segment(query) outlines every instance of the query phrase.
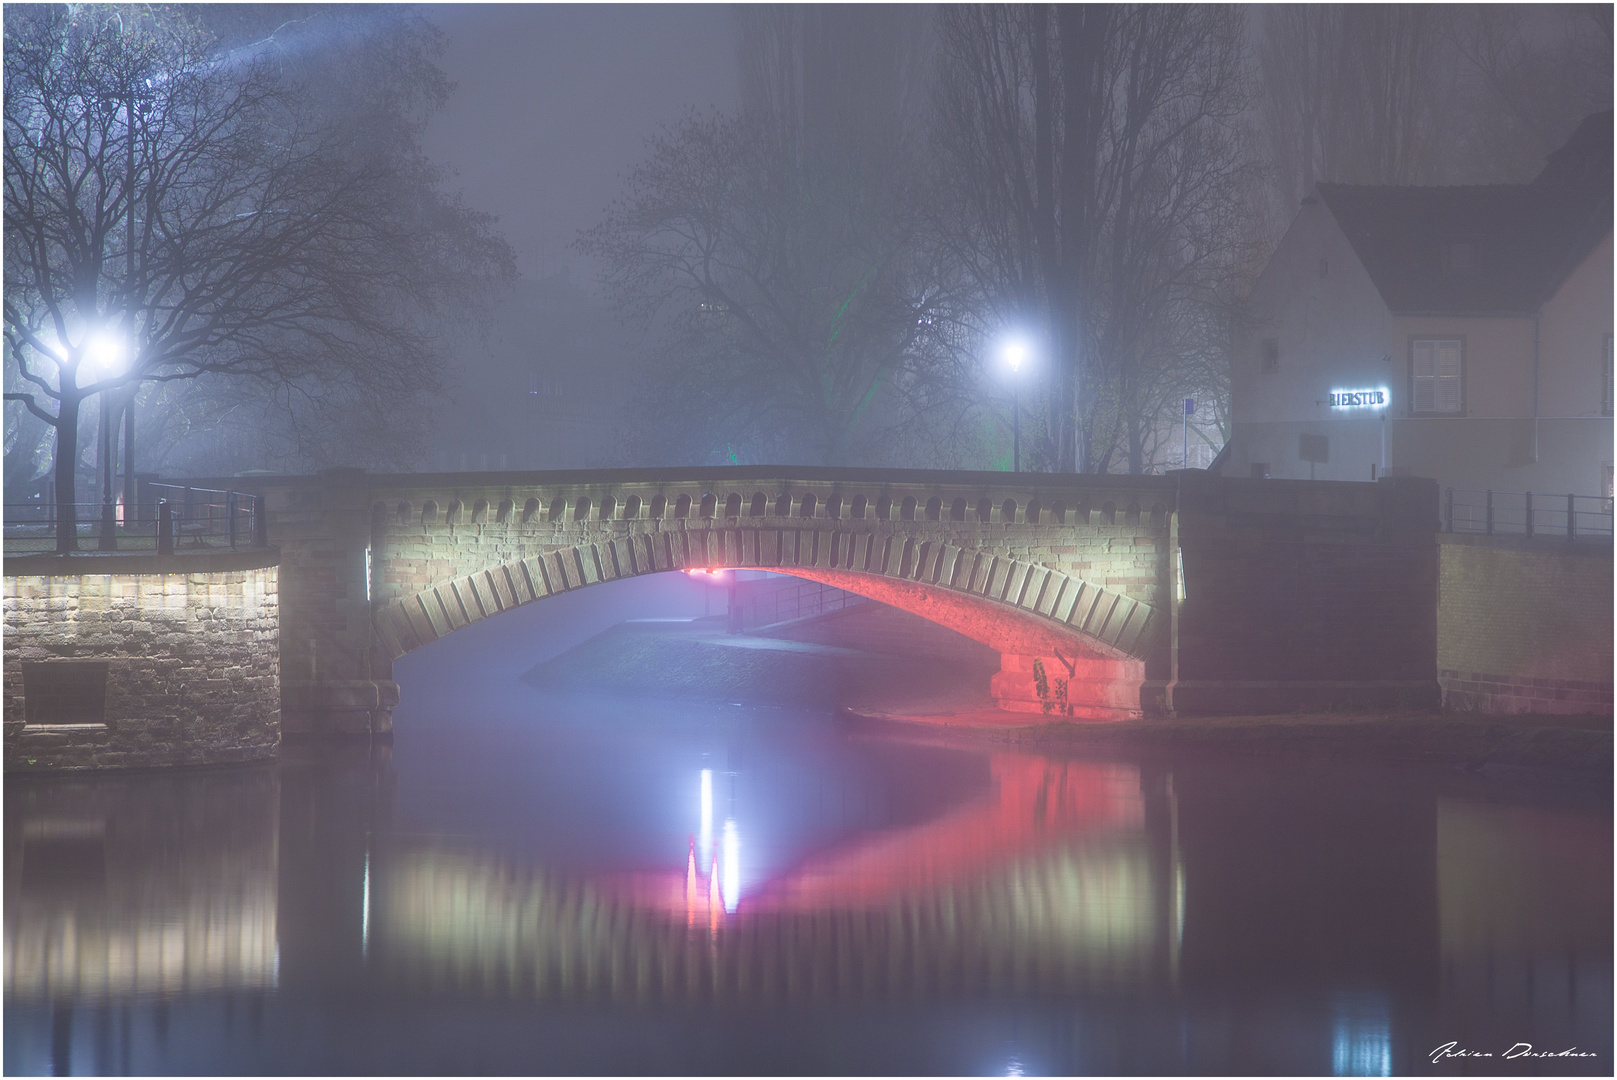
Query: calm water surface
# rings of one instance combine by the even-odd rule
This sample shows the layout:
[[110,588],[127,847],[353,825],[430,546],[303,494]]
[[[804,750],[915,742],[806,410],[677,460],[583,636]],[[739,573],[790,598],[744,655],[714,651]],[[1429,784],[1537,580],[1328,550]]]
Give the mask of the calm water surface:
[[[874,733],[792,710],[583,698],[564,701],[534,695],[511,715],[402,724],[392,749],[291,750],[278,766],[80,779],[9,778],[5,787],[5,1072],[13,1074],[549,1073],[730,1074],[1612,1073],[1612,830],[1609,792],[1573,792],[1396,768],[1198,757],[1096,760]],[[1504,1060],[1513,1043],[1598,1057]],[[1430,1060],[1445,1043],[1491,1058]]]

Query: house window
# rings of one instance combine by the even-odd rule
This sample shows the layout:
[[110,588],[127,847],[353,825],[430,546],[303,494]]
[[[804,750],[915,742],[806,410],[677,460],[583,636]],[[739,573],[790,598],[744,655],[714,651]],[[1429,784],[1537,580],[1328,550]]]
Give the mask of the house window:
[[1413,414],[1456,415],[1463,411],[1463,340],[1455,338],[1414,338],[1411,343],[1411,400]]
[[1267,374],[1277,373],[1279,364],[1279,357],[1278,338],[1264,338],[1261,343],[1261,357],[1260,361],[1262,373]]
[[1257,462],[1250,463],[1250,477],[1256,479],[1270,479],[1271,472],[1269,463]]
[[1614,414],[1613,334],[1606,334],[1604,342],[1603,375],[1603,415],[1610,416]]

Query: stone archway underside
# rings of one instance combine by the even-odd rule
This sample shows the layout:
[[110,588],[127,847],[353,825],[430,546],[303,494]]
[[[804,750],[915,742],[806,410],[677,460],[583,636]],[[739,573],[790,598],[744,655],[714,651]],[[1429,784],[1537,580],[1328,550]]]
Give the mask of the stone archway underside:
[[378,639],[392,660],[473,622],[558,593],[621,578],[685,569],[723,567],[763,569],[817,580],[903,608],[991,646],[1002,654],[1002,671],[994,679],[993,693],[1004,707],[1101,719],[1139,713],[1145,654],[1158,630],[1154,608],[1126,595],[1045,566],[976,549],[932,541],[917,542],[897,533],[716,528],[664,530],[566,546],[454,576],[384,605],[373,620]]

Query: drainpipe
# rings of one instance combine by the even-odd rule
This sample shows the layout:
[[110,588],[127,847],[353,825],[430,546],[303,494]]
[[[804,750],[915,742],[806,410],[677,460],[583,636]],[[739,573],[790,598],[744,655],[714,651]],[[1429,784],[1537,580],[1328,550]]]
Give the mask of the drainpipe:
[[1179,531],[1179,517],[1182,494],[1183,472],[1176,475],[1173,508],[1169,517],[1168,557],[1170,561],[1169,576],[1172,583],[1169,600],[1170,671],[1164,690],[1164,706],[1169,716],[1177,715],[1174,697],[1178,679],[1179,629],[1179,616],[1183,587],[1183,570]]
[[1532,453],[1531,457],[1532,463],[1537,464],[1539,460],[1540,371],[1540,313],[1535,310],[1533,323],[1533,402]]

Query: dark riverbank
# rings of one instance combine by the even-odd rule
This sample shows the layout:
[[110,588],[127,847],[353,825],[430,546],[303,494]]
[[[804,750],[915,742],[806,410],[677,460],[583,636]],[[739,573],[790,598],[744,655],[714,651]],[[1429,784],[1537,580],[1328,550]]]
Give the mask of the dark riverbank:
[[1469,772],[1523,771],[1557,773],[1589,781],[1611,781],[1613,773],[1613,725],[1611,716],[1522,715],[1490,716],[1431,712],[1381,715],[1313,714],[1134,720],[1112,723],[1080,723],[988,708],[932,713],[889,711],[846,703],[838,712],[847,719],[874,724],[941,729],[953,736],[1011,742],[1038,750],[1082,749],[1179,750],[1208,749],[1255,755],[1310,755],[1386,760],[1464,769]]

